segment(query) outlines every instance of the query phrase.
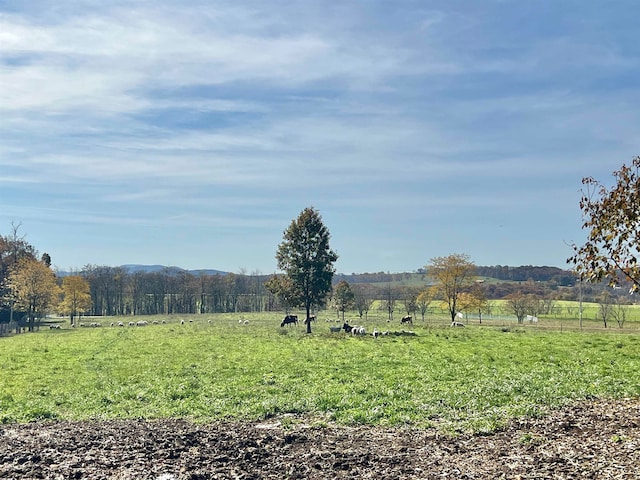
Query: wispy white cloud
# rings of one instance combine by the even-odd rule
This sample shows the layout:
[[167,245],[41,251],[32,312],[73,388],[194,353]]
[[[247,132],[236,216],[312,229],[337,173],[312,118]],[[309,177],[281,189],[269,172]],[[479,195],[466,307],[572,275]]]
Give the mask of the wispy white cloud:
[[[153,102],[142,93],[149,88],[178,88],[193,85],[218,85],[236,82],[266,82],[278,86],[297,86],[322,80],[338,79],[352,87],[359,83],[370,85],[389,75],[401,73],[403,54],[396,49],[361,43],[352,45],[338,44],[332,39],[313,33],[254,31],[245,21],[236,23],[224,21],[228,12],[222,8],[203,18],[213,20],[212,25],[203,23],[201,12],[177,15],[175,9],[117,8],[96,14],[81,14],[45,25],[16,15],[3,15],[0,19],[0,58],[7,62],[0,72],[0,80],[5,86],[0,102],[0,109],[50,109],[54,111],[82,108],[94,109],[103,114],[133,111],[147,107]],[[233,8],[230,14],[232,19],[241,15]]]

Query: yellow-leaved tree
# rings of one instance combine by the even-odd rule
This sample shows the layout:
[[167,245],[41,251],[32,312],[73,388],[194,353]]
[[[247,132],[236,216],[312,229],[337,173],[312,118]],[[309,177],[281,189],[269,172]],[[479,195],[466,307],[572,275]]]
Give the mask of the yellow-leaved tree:
[[13,265],[8,280],[9,285],[16,310],[21,310],[27,314],[28,331],[35,331],[35,320],[46,314],[49,308],[55,305],[59,295],[59,290],[54,272],[44,263],[32,258],[23,258]]
[[76,316],[86,312],[90,309],[92,302],[90,292],[90,285],[86,279],[78,275],[72,275],[63,278],[62,287],[63,298],[57,309],[65,315],[69,315],[71,324],[73,327]]
[[428,273],[436,282],[434,287],[440,299],[446,303],[451,319],[452,323],[455,322],[459,307],[458,302],[460,294],[464,291],[469,289],[474,282],[475,278],[476,266],[471,261],[469,256],[465,254],[452,254],[445,257],[438,257],[432,258],[430,262],[426,267]]
[[476,283],[469,291],[461,292],[458,298],[458,310],[465,313],[465,318],[469,312],[477,313],[479,319],[479,323],[482,323],[482,314],[487,308],[487,300],[483,290]]

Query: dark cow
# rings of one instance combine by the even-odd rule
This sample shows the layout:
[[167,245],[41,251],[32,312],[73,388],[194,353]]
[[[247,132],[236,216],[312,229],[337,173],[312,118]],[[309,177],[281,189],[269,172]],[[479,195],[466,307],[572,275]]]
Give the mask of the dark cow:
[[412,317],[408,315],[407,316],[403,316],[401,320],[401,324],[403,324],[407,323],[412,324]]
[[305,321],[305,325],[306,323],[315,322],[316,320],[316,315],[310,315]]
[[298,317],[295,315],[286,315],[281,323],[281,327],[283,327],[286,325],[293,324],[297,325],[298,323]]
[[352,326],[345,322],[342,327],[345,331],[347,333],[351,333],[351,332],[353,328]]

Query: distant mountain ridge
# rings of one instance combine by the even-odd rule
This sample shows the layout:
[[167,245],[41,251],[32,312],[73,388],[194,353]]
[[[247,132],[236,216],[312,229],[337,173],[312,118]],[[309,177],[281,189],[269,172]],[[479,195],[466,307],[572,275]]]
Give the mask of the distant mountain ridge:
[[172,273],[178,273],[185,272],[197,275],[201,274],[210,275],[225,275],[229,273],[224,271],[213,269],[198,269],[190,270],[175,266],[155,265],[129,264],[121,265],[121,267],[129,273],[135,273],[139,272],[148,273],[156,273],[168,271]]
[[[228,274],[229,272],[213,269],[198,269],[190,270],[175,266],[155,265],[128,264],[127,264],[112,268],[121,268],[126,272],[130,274],[139,272],[146,273],[159,273],[168,272],[175,275],[182,273],[189,273],[195,275],[219,275],[223,276]],[[71,271],[56,271],[56,276],[63,277],[73,275],[79,275],[78,271],[73,272]]]
[[[572,285],[575,281],[575,276],[573,272],[556,267],[530,265],[514,267],[497,265],[498,266],[477,266],[476,274],[481,277],[493,278],[503,281],[525,281],[529,280],[540,282],[554,281],[560,285]],[[417,279],[421,282],[426,274],[425,270],[421,268],[414,272],[391,273],[387,272],[367,273],[354,273],[348,274],[338,273],[334,274],[334,283],[344,280],[350,283],[375,283],[406,282]],[[224,276],[232,273],[215,269],[185,269],[177,266],[133,264],[124,264],[114,268],[120,268],[129,274],[138,273],[168,273],[172,275],[178,275],[182,273],[188,273],[194,275],[219,275]],[[57,275],[61,277],[78,274],[79,272],[56,271]],[[262,278],[270,275],[257,275]]]

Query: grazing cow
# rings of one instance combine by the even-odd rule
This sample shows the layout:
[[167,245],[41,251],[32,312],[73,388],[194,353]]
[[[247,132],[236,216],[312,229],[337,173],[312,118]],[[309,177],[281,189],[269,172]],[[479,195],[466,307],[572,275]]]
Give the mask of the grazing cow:
[[295,315],[286,315],[281,323],[280,327],[284,327],[286,325],[293,324],[297,325],[298,323],[298,317]]
[[345,322],[342,327],[342,329],[344,329],[346,333],[351,333],[353,329],[353,327],[347,323]]
[[343,327],[337,326],[330,326],[330,331],[334,333],[337,333],[341,331]]
[[316,322],[316,315],[311,315],[306,319],[305,323],[310,322]]
[[412,317],[408,315],[407,316],[403,316],[401,320],[401,324],[403,324],[407,323],[412,324]]

